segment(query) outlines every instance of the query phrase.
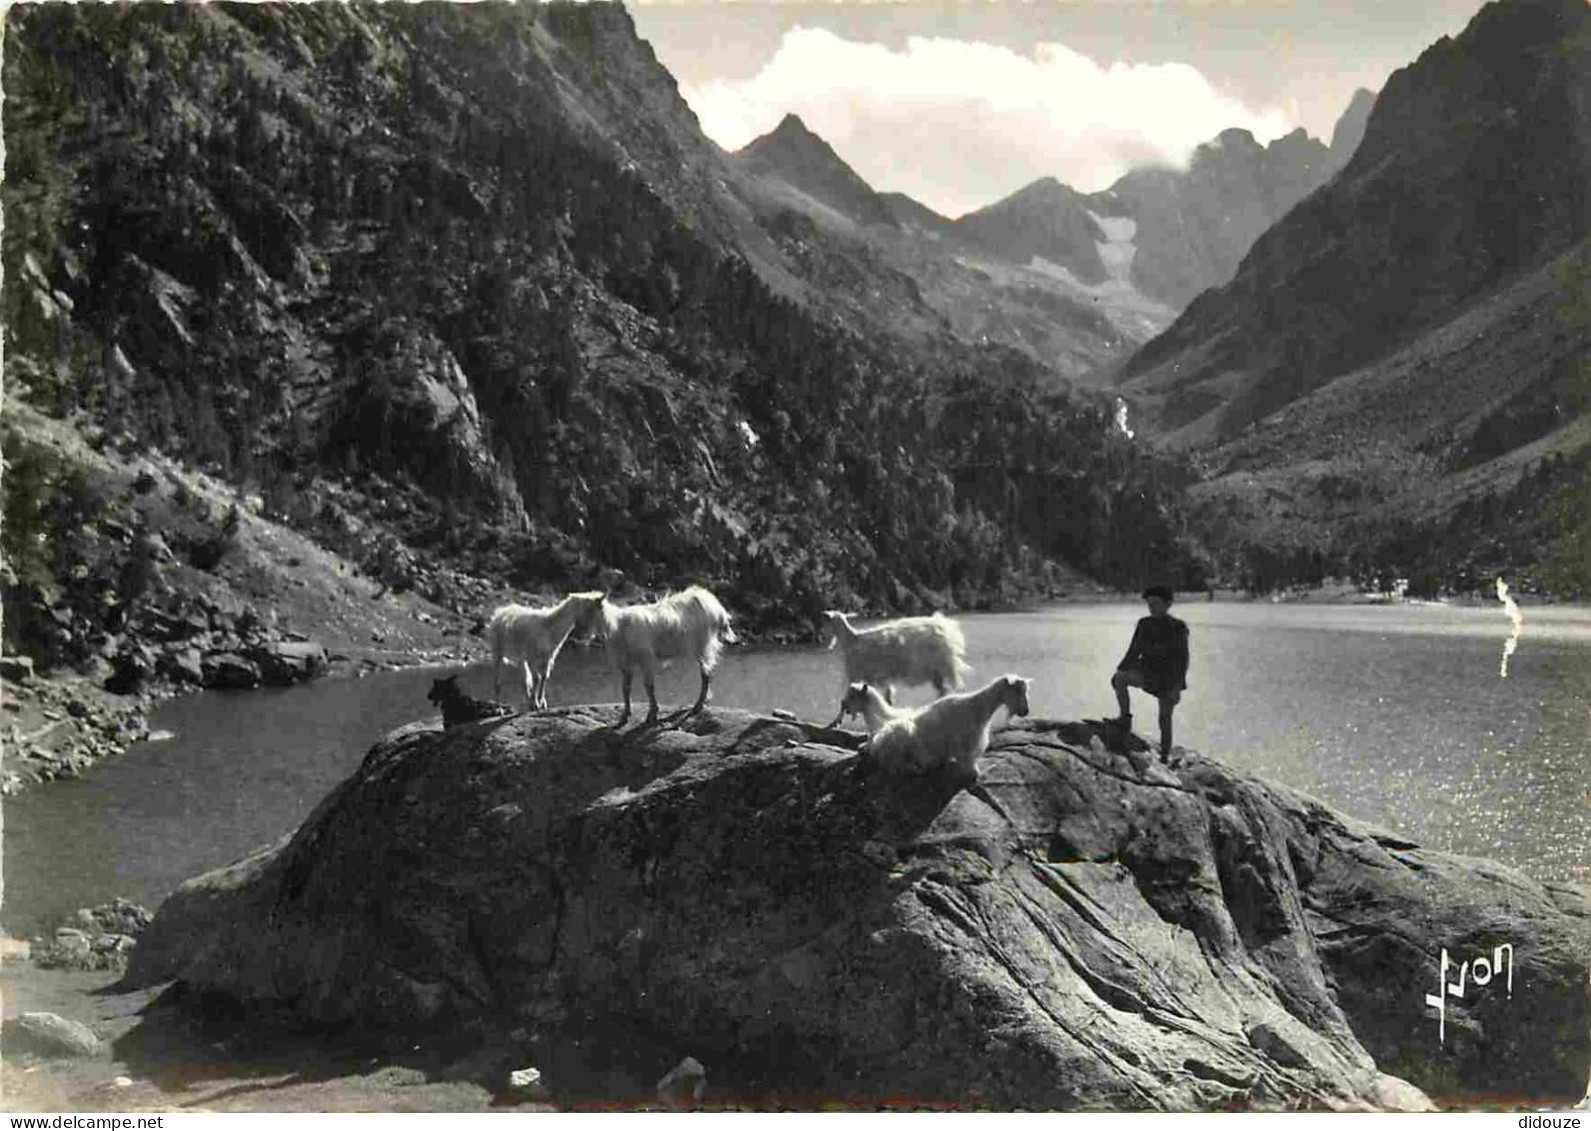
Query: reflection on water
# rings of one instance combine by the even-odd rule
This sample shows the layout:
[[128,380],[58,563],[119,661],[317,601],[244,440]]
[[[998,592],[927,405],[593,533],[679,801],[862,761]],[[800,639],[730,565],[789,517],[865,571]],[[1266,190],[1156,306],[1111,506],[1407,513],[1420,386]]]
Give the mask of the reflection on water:
[[[1293,606],[1189,603],[1174,609],[1192,628],[1189,687],[1177,712],[1178,740],[1249,772],[1305,790],[1346,811],[1435,847],[1501,859],[1541,878],[1572,878],[1591,858],[1591,805],[1586,798],[1591,737],[1591,611],[1560,607],[1530,609],[1532,630],[1515,654],[1507,680],[1498,678],[1497,648],[1508,632],[1494,608]],[[436,671],[417,670],[281,690],[195,695],[163,706],[153,725],[176,733],[169,741],[147,743],[76,781],[54,783],[6,802],[4,926],[25,932],[39,917],[122,895],[153,906],[185,878],[229,860],[294,828],[383,733],[434,712],[424,698]],[[1070,718],[1114,714],[1109,679],[1143,607],[1111,604],[962,617],[976,684],[1007,672],[1031,677],[1034,715]],[[714,680],[715,704],[766,710],[779,706],[818,722],[832,718],[840,685],[838,656],[818,648],[732,647]],[[597,649],[571,649],[560,660],[548,692],[552,705],[615,700],[619,686]],[[658,683],[664,710],[693,701],[697,683],[693,669],[675,666]],[[491,692],[491,673],[477,665],[463,681],[471,695]],[[518,690],[505,666],[504,697]],[[924,702],[930,693],[916,688],[904,700]],[[1153,721],[1148,702],[1134,712]]]
[[1523,632],[1523,618],[1518,606],[1509,593],[1509,588],[1501,577],[1496,582],[1496,595],[1503,604],[1505,613],[1509,619],[1511,626],[1511,631],[1505,642],[1500,668],[1500,676],[1506,679],[1509,659],[1517,649],[1519,639]]

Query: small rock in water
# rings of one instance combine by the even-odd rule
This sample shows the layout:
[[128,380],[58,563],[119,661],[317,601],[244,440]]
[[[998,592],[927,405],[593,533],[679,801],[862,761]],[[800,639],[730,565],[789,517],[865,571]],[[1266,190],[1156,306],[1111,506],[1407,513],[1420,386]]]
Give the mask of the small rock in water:
[[679,1102],[687,1099],[699,1101],[705,1092],[706,1074],[704,1066],[693,1057],[687,1056],[661,1079],[656,1086],[656,1093],[659,1100],[665,1102]]
[[146,741],[155,742],[168,741],[176,737],[174,732],[162,729],[152,731],[146,736]]

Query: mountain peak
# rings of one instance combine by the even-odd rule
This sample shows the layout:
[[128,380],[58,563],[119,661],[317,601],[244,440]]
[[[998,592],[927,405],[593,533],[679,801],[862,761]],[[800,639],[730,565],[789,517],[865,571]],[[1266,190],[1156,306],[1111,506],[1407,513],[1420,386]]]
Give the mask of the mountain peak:
[[1333,173],[1347,165],[1363,139],[1366,128],[1378,96],[1366,88],[1357,88],[1351,97],[1348,105],[1334,126],[1330,142],[1329,164]]
[[793,112],[785,114],[777,126],[771,131],[755,138],[738,152],[743,156],[763,154],[775,148],[822,155],[827,159],[840,160],[825,140],[808,127],[800,116]]
[[1239,127],[1231,127],[1221,131],[1211,142],[1205,143],[1199,148],[1224,148],[1234,146],[1257,149],[1261,147],[1250,130]]
[[813,137],[817,136],[809,129],[799,115],[793,112],[787,112],[771,135],[789,134],[802,135]]
[[861,224],[882,224],[894,227],[899,225],[893,213],[868,184],[834,150],[822,137],[811,130],[796,113],[786,114],[774,130],[755,139],[735,155],[758,175],[777,178]]
[[1074,189],[1053,176],[1047,175],[1029,183],[1000,201],[988,206],[990,210],[1019,205],[1025,206],[1039,204],[1062,204],[1081,199],[1081,195]]
[[954,223],[962,234],[1014,262],[1028,264],[1035,255],[1061,266],[1086,283],[1097,284],[1109,277],[1098,248],[1107,238],[1088,211],[1087,198],[1053,176],[1044,176],[990,205],[962,217]]

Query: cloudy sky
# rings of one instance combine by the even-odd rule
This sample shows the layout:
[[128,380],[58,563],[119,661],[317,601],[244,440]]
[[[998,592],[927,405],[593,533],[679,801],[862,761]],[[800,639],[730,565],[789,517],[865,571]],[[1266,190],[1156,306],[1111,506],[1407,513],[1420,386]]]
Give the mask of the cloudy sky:
[[982,206],[1049,174],[1085,192],[1105,187],[1135,163],[1184,163],[1195,145],[1230,127],[1248,128],[1264,143],[1300,126],[1325,141],[1356,87],[1375,89],[1439,37],[1460,32],[1482,0],[707,0],[626,0],[639,30],[674,75],[708,135],[727,149],[738,149],[794,111],[877,189],[905,192],[951,217]]

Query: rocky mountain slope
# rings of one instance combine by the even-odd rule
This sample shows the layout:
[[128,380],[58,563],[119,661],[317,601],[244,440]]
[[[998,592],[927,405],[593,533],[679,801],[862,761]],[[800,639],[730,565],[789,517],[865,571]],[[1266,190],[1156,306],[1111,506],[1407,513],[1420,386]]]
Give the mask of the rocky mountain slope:
[[931,311],[937,326],[964,341],[1013,348],[1071,380],[1123,358],[1170,322],[1174,313],[1099,270],[1083,279],[1066,265],[1085,253],[1101,261],[1091,239],[1100,234],[1087,216],[1063,233],[1044,234],[1059,221],[1025,199],[1012,205],[1014,220],[997,206],[982,229],[977,214],[953,222],[903,194],[878,194],[827,144],[793,115],[733,156],[734,165],[746,174],[748,195],[764,227],[788,237],[785,246],[836,293],[852,294],[898,326],[912,324],[923,310]]
[[988,251],[1024,265],[1035,255],[1050,261],[1089,285],[1118,277],[1145,296],[1178,312],[1203,290],[1229,281],[1256,238],[1300,200],[1332,177],[1358,146],[1374,95],[1360,89],[1339,121],[1330,148],[1299,130],[1262,147],[1247,130],[1231,129],[1195,149],[1187,169],[1151,168],[1132,170],[1103,192],[1082,194],[1047,177],[996,203],[954,221],[954,230]]
[[1180,311],[1202,291],[1228,282],[1257,238],[1332,174],[1328,147],[1299,130],[1262,147],[1247,130],[1232,129],[1196,149],[1187,170],[1147,169],[1130,171],[1105,192],[1091,197],[1088,205],[1099,214],[1131,219],[1136,227],[1130,278],[1139,289]]
[[[1523,593],[1544,589],[1566,595],[1591,591],[1591,560],[1583,538],[1591,518],[1586,473],[1591,461],[1591,274],[1591,242],[1585,242],[1492,294],[1401,349],[1344,375],[1200,456],[1208,474],[1189,494],[1199,527],[1230,576],[1248,574],[1257,587],[1311,580],[1313,574],[1410,579],[1417,592],[1486,589],[1503,574]],[[1308,550],[1314,564],[1302,573],[1283,558]]]
[[770,175],[780,178],[814,198],[837,209],[844,215],[860,224],[896,226],[897,222],[887,203],[819,137],[807,128],[798,116],[789,113],[774,131],[752,141],[736,155],[745,168],[755,175]]
[[[914,608],[988,602],[1074,583],[1080,571],[1122,583],[1187,565],[1172,499],[1185,472],[1116,433],[1107,401],[1059,392],[1055,372],[1011,350],[959,338],[903,272],[839,247],[793,212],[771,212],[745,175],[707,139],[619,5],[83,7],[14,5],[5,42],[7,392],[53,415],[91,420],[261,496],[265,510],[318,537],[359,541],[338,513],[397,539],[394,559],[447,564],[524,587],[716,585],[750,630],[802,630],[822,607]],[[8,561],[34,552],[8,543]]]
[[[0,669],[0,698],[5,704],[5,759],[0,792],[7,797],[35,783],[73,777],[149,735],[149,713],[160,699],[185,689],[285,685],[316,676],[462,659],[479,648],[467,636],[481,609],[506,595],[503,590],[438,563],[420,564],[377,522],[360,521],[330,492],[315,539],[275,522],[260,499],[85,421],[52,419],[12,397],[0,412],[0,447],[5,459],[3,598],[7,655]],[[408,502],[399,494],[385,504],[400,511]]]
[[1230,130],[1195,151],[1188,170],[1144,169],[1127,174],[1105,192],[1086,194],[1046,177],[1001,200],[952,221],[903,194],[878,193],[793,114],[734,156],[776,222],[787,226],[789,211],[805,217],[809,239],[825,239],[833,256],[887,265],[912,281],[916,294],[965,340],[998,342],[1016,348],[1074,378],[1092,380],[1124,361],[1132,350],[1169,325],[1175,313],[1202,290],[1228,281],[1255,238],[1306,194],[1331,177],[1357,145],[1373,96],[1360,90],[1339,123],[1330,148],[1298,131],[1263,147],[1245,130]]
[[[1499,0],[1486,6],[1458,38],[1441,40],[1390,79],[1370,115],[1363,143],[1341,173],[1262,236],[1230,285],[1196,299],[1172,328],[1134,355],[1117,380],[1173,444],[1213,448],[1206,461],[1213,473],[1258,486],[1258,472],[1289,481],[1268,485],[1290,496],[1323,478],[1342,485],[1347,510],[1401,496],[1355,534],[1338,521],[1316,529],[1318,536],[1344,538],[1363,548],[1390,541],[1518,540],[1551,557],[1552,521],[1528,531],[1455,508],[1507,509],[1515,491],[1535,514],[1562,513],[1571,531],[1584,522],[1582,422],[1587,408],[1585,243],[1591,228],[1591,9],[1578,0]],[[1316,523],[1335,503],[1288,508],[1305,523]],[[1451,575],[1455,559],[1445,553],[1429,565]],[[1529,551],[1512,555],[1515,565],[1541,561]],[[1361,467],[1360,456],[1373,448],[1375,467]]]
[[1035,256],[1065,268],[1084,283],[1099,284],[1109,277],[1098,245],[1106,241],[1106,234],[1088,210],[1088,198],[1050,177],[1038,180],[1002,200],[957,219],[956,228],[964,237],[1014,262],[1026,264]]
[[[1585,1087],[1591,925],[1578,891],[1536,883],[1502,866],[1428,850],[1191,753],[1173,770],[1134,750],[1109,751],[1092,724],[1024,720],[997,733],[973,787],[858,774],[855,735],[719,710],[678,729],[612,730],[613,708],[580,708],[443,734],[418,725],[388,736],[290,838],[185,885],[164,904],[132,953],[128,986],[172,980],[231,999],[255,1016],[281,1010],[308,1022],[437,1031],[462,1020],[536,1029],[573,1062],[592,1036],[627,1027],[710,1066],[710,1102],[1173,1110],[1398,1107],[1463,1104],[1502,1094],[1523,1105],[1577,1101]],[[1437,977],[1439,950],[1466,959],[1512,944],[1512,996],[1475,984],[1445,1002],[1442,1027],[1423,999]],[[575,1088],[553,1071],[545,1082],[555,1095]]]
[[1230,437],[1247,425],[1333,379],[1406,343],[1496,287],[1540,267],[1591,235],[1591,14],[1580,0],[1494,0],[1456,40],[1443,39],[1389,79],[1372,112],[1362,144],[1340,176],[1265,234],[1231,284],[1201,299],[1125,366],[1120,386],[1157,402],[1162,426],[1190,442]]

